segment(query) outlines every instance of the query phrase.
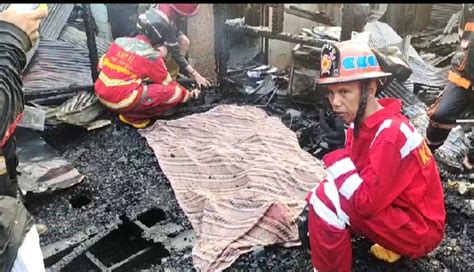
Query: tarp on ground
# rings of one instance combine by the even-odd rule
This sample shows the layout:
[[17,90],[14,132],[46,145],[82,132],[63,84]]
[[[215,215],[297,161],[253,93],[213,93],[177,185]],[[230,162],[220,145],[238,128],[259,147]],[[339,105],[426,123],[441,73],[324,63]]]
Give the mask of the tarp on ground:
[[194,267],[206,271],[212,271],[226,269],[242,254],[250,251],[257,247],[275,244],[290,246],[299,244],[296,220],[306,204],[305,199],[307,192],[321,181],[325,173],[322,163],[300,148],[296,135],[281,122],[279,118],[269,116],[261,109],[250,106],[220,105],[205,113],[197,114],[171,121],[157,121],[152,127],[140,131],[156,154],[161,168],[173,187],[177,200],[192,224],[197,237],[193,252]]

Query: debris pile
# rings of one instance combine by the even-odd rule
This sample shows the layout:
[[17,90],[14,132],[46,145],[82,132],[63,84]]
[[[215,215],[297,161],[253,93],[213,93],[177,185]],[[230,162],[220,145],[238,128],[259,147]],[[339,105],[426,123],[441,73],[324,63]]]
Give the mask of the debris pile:
[[[79,6],[58,7],[49,3],[51,18],[41,26],[56,25],[55,29],[46,30],[25,74],[25,99],[46,113],[47,125],[41,134],[47,144],[34,132],[19,135],[20,167],[25,177],[34,181],[20,185],[24,191],[44,193],[40,195],[26,195],[26,204],[39,223],[45,223],[50,230],[41,240],[46,267],[53,271],[121,270],[128,271],[139,269],[193,271],[192,248],[197,240],[191,223],[177,199],[179,194],[162,171],[176,155],[158,161],[144,138],[135,130],[113,119],[110,126],[89,132],[82,127],[97,128],[111,121],[92,123],[104,111],[93,98],[85,33],[82,28],[81,10]],[[269,65],[262,66],[260,47],[256,46],[246,50],[245,56],[232,56],[244,52],[241,47],[235,47],[231,54],[228,73],[238,89],[218,85],[204,91],[199,99],[177,109],[173,119],[209,110],[221,104],[252,105],[262,109],[269,115],[278,118],[295,133],[300,147],[313,155],[319,145],[317,109],[325,107],[323,98],[317,97],[316,101],[308,103],[297,95],[316,98],[308,83],[318,75],[318,46],[295,46],[291,71],[273,71]],[[390,266],[374,259],[368,252],[370,241],[354,236],[354,271],[382,270],[405,271],[473,270],[472,257],[474,253],[472,216],[474,212],[470,177],[459,176],[461,160],[467,149],[467,139],[459,126],[452,131],[446,142],[435,154],[444,178],[449,177],[452,183],[444,183],[447,213],[446,237],[440,246],[426,257],[415,261],[404,259]],[[413,72],[406,82],[392,81],[382,95],[399,98],[403,101],[403,111],[423,134],[428,122],[425,112],[426,106],[416,93],[421,94],[427,91],[439,92],[445,86],[449,54],[439,53],[434,48],[449,48],[454,45],[452,38],[455,19],[444,16],[442,30],[413,35],[410,43],[410,37],[400,37],[388,25],[378,22],[369,22],[365,30],[372,33],[369,41],[374,49],[397,45],[404,54]],[[307,270],[312,268],[308,249],[296,248],[285,249],[278,246],[259,246],[237,259],[230,267],[229,271],[254,270]],[[336,28],[320,27],[303,31],[311,40],[322,39],[336,41],[340,31]],[[48,170],[31,162],[37,160],[34,147],[48,149]],[[98,52],[104,52],[111,41],[96,37]],[[243,26],[242,21],[229,19],[228,24],[235,27]],[[49,193],[55,189],[73,186],[67,189]],[[430,60],[428,54],[440,54]],[[176,121],[162,121],[169,126]],[[50,152],[50,146],[59,151]],[[263,140],[262,146],[271,144]],[[0,4],[1,10],[7,4]],[[257,27],[254,32],[263,31]],[[229,135],[225,140],[233,140]]]

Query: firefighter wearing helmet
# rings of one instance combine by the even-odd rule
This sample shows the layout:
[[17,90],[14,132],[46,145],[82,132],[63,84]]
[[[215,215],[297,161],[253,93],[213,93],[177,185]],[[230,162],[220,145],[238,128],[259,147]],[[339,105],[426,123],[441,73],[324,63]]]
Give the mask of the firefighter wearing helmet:
[[154,46],[158,47],[162,46],[166,47],[165,63],[173,79],[176,79],[179,73],[186,73],[195,80],[199,87],[209,87],[210,83],[207,79],[200,75],[188,62],[185,57],[189,49],[190,41],[183,32],[178,29],[178,23],[180,19],[187,17],[195,16],[199,9],[198,4],[156,4],[144,13],[139,15],[137,25],[138,31],[150,38]]
[[[442,146],[444,142],[447,138],[452,128],[456,126],[456,120],[468,107],[473,102],[474,80],[474,6],[471,4],[463,4],[463,8],[461,12],[461,17],[459,27],[460,46],[451,61],[451,68],[448,74],[448,83],[445,88],[441,97],[430,106],[427,113],[430,118],[430,121],[426,131],[426,136],[430,149],[433,151]],[[472,170],[474,161],[474,146],[471,138],[471,146],[468,154],[464,159],[463,164],[467,170]]]
[[[326,92],[332,109],[337,116],[331,126],[320,111],[320,134],[323,140],[331,144],[322,159],[328,169],[325,180],[309,192],[306,199],[308,203],[308,231],[312,262],[316,271],[351,271],[352,257],[351,234],[363,235],[375,243],[370,250],[375,256],[389,262],[394,262],[402,255],[411,258],[417,258],[425,255],[436,247],[441,241],[444,235],[445,213],[443,194],[440,178],[433,158],[424,140],[406,117],[401,114],[401,101],[397,99],[377,99],[376,95],[384,86],[391,74],[382,71],[374,54],[368,45],[349,41],[335,44],[327,44],[322,48],[320,77],[317,81],[317,87]],[[346,134],[344,124],[349,125]]]
[[[134,37],[120,37],[114,41],[104,56],[99,60],[98,67],[100,74],[94,86],[95,93],[99,101],[106,107],[117,114],[121,121],[136,128],[143,128],[149,126],[153,120],[163,116],[168,116],[173,113],[175,107],[192,99],[196,99],[200,93],[200,89],[187,90],[175,81],[165,63],[164,57],[171,51],[171,55],[179,55],[180,63],[187,63],[183,56],[179,54],[178,43],[170,44],[171,37],[177,38],[172,35],[173,25],[169,24],[175,13],[194,15],[197,10],[197,4],[191,9],[188,4],[175,5],[168,5],[167,16],[162,15],[166,11],[158,10],[150,10],[140,16],[141,34]],[[197,72],[195,78],[200,76]]]

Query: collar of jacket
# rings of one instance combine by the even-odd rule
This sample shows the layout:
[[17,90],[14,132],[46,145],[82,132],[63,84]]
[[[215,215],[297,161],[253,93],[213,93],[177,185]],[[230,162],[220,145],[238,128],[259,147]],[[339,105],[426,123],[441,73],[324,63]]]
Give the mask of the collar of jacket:
[[364,122],[364,126],[371,128],[375,127],[388,117],[397,114],[401,111],[401,102],[399,99],[389,98],[385,98],[383,99],[378,99],[378,101],[383,107],[382,109],[374,113],[367,118]]

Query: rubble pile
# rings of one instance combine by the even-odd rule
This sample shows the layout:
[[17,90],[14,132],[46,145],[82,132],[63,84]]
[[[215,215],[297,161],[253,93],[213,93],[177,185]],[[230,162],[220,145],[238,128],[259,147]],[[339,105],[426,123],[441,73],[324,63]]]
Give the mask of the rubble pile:
[[[110,113],[104,114],[111,124],[107,127],[92,123],[103,111],[93,99],[89,60],[80,7],[69,4],[48,4],[51,16],[41,26],[46,30],[24,75],[25,97],[29,103],[46,112],[47,125],[40,134],[49,147],[57,149],[49,155],[60,162],[65,171],[52,174],[54,178],[72,175],[73,179],[64,178],[51,187],[63,189],[52,193],[33,181],[28,184],[42,194],[25,194],[26,205],[38,223],[46,224],[50,231],[40,238],[46,267],[52,271],[133,271],[141,269],[156,271],[171,269],[178,271],[193,271],[192,249],[195,239],[192,226],[177,201],[170,184],[152,150],[136,130],[122,124]],[[298,69],[298,65],[318,60],[305,54],[315,54],[317,47],[293,50],[296,61],[290,71],[274,71],[273,67],[263,63],[260,47],[245,48],[235,47],[231,52],[228,71],[230,85],[215,86],[203,91],[199,99],[177,108],[174,115],[164,119],[175,119],[209,110],[221,104],[252,105],[261,108],[269,115],[281,118],[283,124],[296,133],[301,148],[314,155],[319,146],[317,112],[328,105],[320,97],[311,103],[298,98],[292,91],[299,88],[305,92],[311,87],[294,80],[296,75],[308,79],[317,72],[317,67],[309,65],[304,69]],[[474,209],[471,177],[459,175],[461,157],[466,151],[467,145],[462,128],[457,128],[451,133],[446,144],[435,153],[443,177],[447,215],[446,235],[440,246],[426,257],[414,261],[404,258],[391,265],[378,260],[369,253],[370,240],[354,236],[354,271],[473,271],[474,241]],[[381,95],[402,99],[404,113],[409,117],[420,132],[424,133],[428,121],[425,113],[427,92],[439,93],[446,83],[448,64],[458,42],[454,38],[458,15],[446,17],[439,7],[456,9],[458,5],[438,4],[431,16],[443,24],[438,30],[432,26],[424,33],[413,33],[407,37],[401,37],[386,24],[379,22],[369,22],[365,30],[371,32],[370,45],[375,48],[397,46],[402,50],[413,72],[406,82],[393,81]],[[286,248],[277,245],[259,248],[238,258],[227,271],[308,271],[312,269],[309,250],[300,247]],[[321,27],[302,31],[309,37],[335,41],[339,35],[337,29]],[[98,52],[102,53],[108,48],[110,41],[96,36]],[[37,134],[31,141],[46,145]],[[237,26],[244,24],[240,19],[227,21]],[[25,151],[26,158],[36,158]],[[9,5],[0,4],[0,11]],[[101,128],[89,131],[83,128]],[[21,151],[29,149],[26,143]]]

